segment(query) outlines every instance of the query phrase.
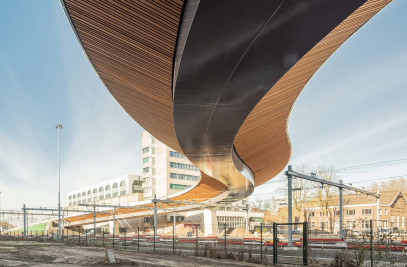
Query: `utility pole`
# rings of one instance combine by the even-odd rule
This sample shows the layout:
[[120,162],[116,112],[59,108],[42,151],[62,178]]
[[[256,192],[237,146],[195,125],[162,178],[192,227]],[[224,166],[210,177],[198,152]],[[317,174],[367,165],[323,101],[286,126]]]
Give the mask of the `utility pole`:
[[61,239],[61,211],[60,194],[60,131],[63,127],[62,128],[62,124],[56,124],[58,139],[58,233],[57,238],[58,240]]
[[[340,220],[340,235],[343,239],[343,189],[359,192],[368,195],[378,198],[376,203],[379,207],[379,201],[380,195],[367,190],[361,189],[347,185],[344,185],[342,180],[338,183],[318,178],[314,175],[307,175],[296,172],[292,170],[292,166],[288,164],[288,170],[284,173],[288,178],[288,222],[292,224],[292,177],[295,177],[308,180],[314,182],[319,183],[323,185],[333,186],[339,188],[339,198]],[[292,236],[291,227],[289,224],[289,231],[288,235],[289,239],[289,245],[292,240]]]
[[248,236],[249,226],[249,206],[250,205],[246,204],[246,237]]
[[157,202],[156,195],[154,195],[153,204],[154,202],[154,242],[153,240],[154,244],[154,253],[156,250],[156,242],[157,226]]
[[[339,187],[339,221],[339,225],[340,239],[343,239],[343,188],[341,187]],[[339,184],[342,185],[343,183],[343,181],[341,180],[339,180]]]
[[174,208],[173,215],[173,223],[174,231],[174,235],[175,237],[176,229],[176,212]]
[[[288,174],[287,173],[288,183],[288,246],[292,246],[292,176]],[[292,171],[292,166],[290,165],[288,165],[288,171]]]
[[96,206],[94,201],[93,212],[93,218],[94,234],[94,246],[96,242]]
[[24,225],[23,223],[24,227],[24,231],[23,236],[25,240],[26,238],[27,227],[26,212],[26,204],[23,204],[23,211],[24,217],[23,215]]

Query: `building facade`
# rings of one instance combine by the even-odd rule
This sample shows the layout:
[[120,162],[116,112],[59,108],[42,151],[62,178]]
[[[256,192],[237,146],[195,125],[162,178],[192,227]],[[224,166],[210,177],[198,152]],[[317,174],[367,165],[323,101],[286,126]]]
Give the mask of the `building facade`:
[[[379,201],[374,197],[361,194],[348,194],[343,196],[343,228],[348,230],[361,231],[370,229],[370,220],[373,220],[373,225],[374,229],[381,229],[392,232],[399,231],[403,232],[407,231],[407,199],[400,191],[385,191],[380,193]],[[304,210],[298,211],[293,208],[293,219],[296,221],[308,221],[310,225],[310,229],[317,231],[335,233],[339,232],[339,200],[337,196],[332,198],[327,206],[322,205],[317,199],[313,199],[304,203]],[[287,206],[279,208],[279,214],[281,218],[285,218],[287,213]]]
[[131,175],[129,174],[102,182],[100,183],[85,187],[79,189],[68,193],[67,199],[69,206],[76,206],[80,204],[92,203],[103,204],[114,204],[134,202],[142,200],[142,181],[140,175]]
[[158,140],[146,131],[143,131],[142,136],[142,165],[143,197],[144,200],[152,200],[155,194],[157,198],[165,197],[189,188],[195,185],[200,180],[200,171],[183,155],[175,151]]

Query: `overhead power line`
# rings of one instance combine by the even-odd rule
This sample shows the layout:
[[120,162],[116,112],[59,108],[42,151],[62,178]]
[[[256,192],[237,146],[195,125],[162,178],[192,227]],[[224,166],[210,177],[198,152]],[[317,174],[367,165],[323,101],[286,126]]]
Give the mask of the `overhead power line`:
[[333,170],[337,171],[344,171],[358,169],[369,168],[385,166],[397,164],[407,163],[407,158],[401,158],[399,159],[390,160],[386,161],[376,162],[364,164],[356,165],[345,167],[337,168]]

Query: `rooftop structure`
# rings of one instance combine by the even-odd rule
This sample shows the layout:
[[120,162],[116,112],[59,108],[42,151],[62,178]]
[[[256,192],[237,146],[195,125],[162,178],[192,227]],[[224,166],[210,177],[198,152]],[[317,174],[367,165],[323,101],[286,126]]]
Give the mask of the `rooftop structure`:
[[[67,196],[69,206],[75,206],[81,204],[90,203],[97,202],[95,203],[112,204],[118,204],[121,202],[126,202],[124,203],[139,201],[141,196],[137,195],[142,193],[142,184],[141,177],[137,175],[124,175],[116,178],[92,185],[84,187],[68,193]],[[134,196],[130,199],[128,199],[128,195]]]

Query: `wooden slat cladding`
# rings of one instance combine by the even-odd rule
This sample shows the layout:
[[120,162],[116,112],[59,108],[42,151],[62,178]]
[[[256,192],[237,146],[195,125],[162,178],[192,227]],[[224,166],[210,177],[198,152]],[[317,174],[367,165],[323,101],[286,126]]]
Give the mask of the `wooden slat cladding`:
[[255,174],[255,185],[261,185],[275,176],[283,169],[288,162],[291,154],[291,147],[287,131],[287,126],[289,114],[294,103],[297,97],[305,85],[312,76],[319,68],[335,51],[344,42],[360,27],[378,12],[388,4],[392,0],[369,0],[359,8],[316,45],[283,76],[271,89],[256,106],[241,127],[235,139],[235,147],[237,152],[241,158],[251,169]]
[[78,36],[89,59],[110,92],[132,118],[158,139],[176,150],[180,151],[173,126],[172,111],[172,65],[183,2],[176,0],[157,0],[153,1],[141,0],[134,1],[98,0],[65,0],[65,5]]
[[[161,141],[177,151],[181,151],[176,138],[173,123],[172,76],[173,60],[183,2],[176,0],[156,0],[152,1],[142,0],[132,1],[100,0],[65,0],[65,5],[80,41],[89,59],[103,82],[114,97],[127,113],[145,129]],[[216,196],[228,188],[217,180],[202,173],[202,177],[197,186],[184,194],[175,198],[177,200],[190,200],[203,201]],[[81,216],[78,220],[82,220]]]

